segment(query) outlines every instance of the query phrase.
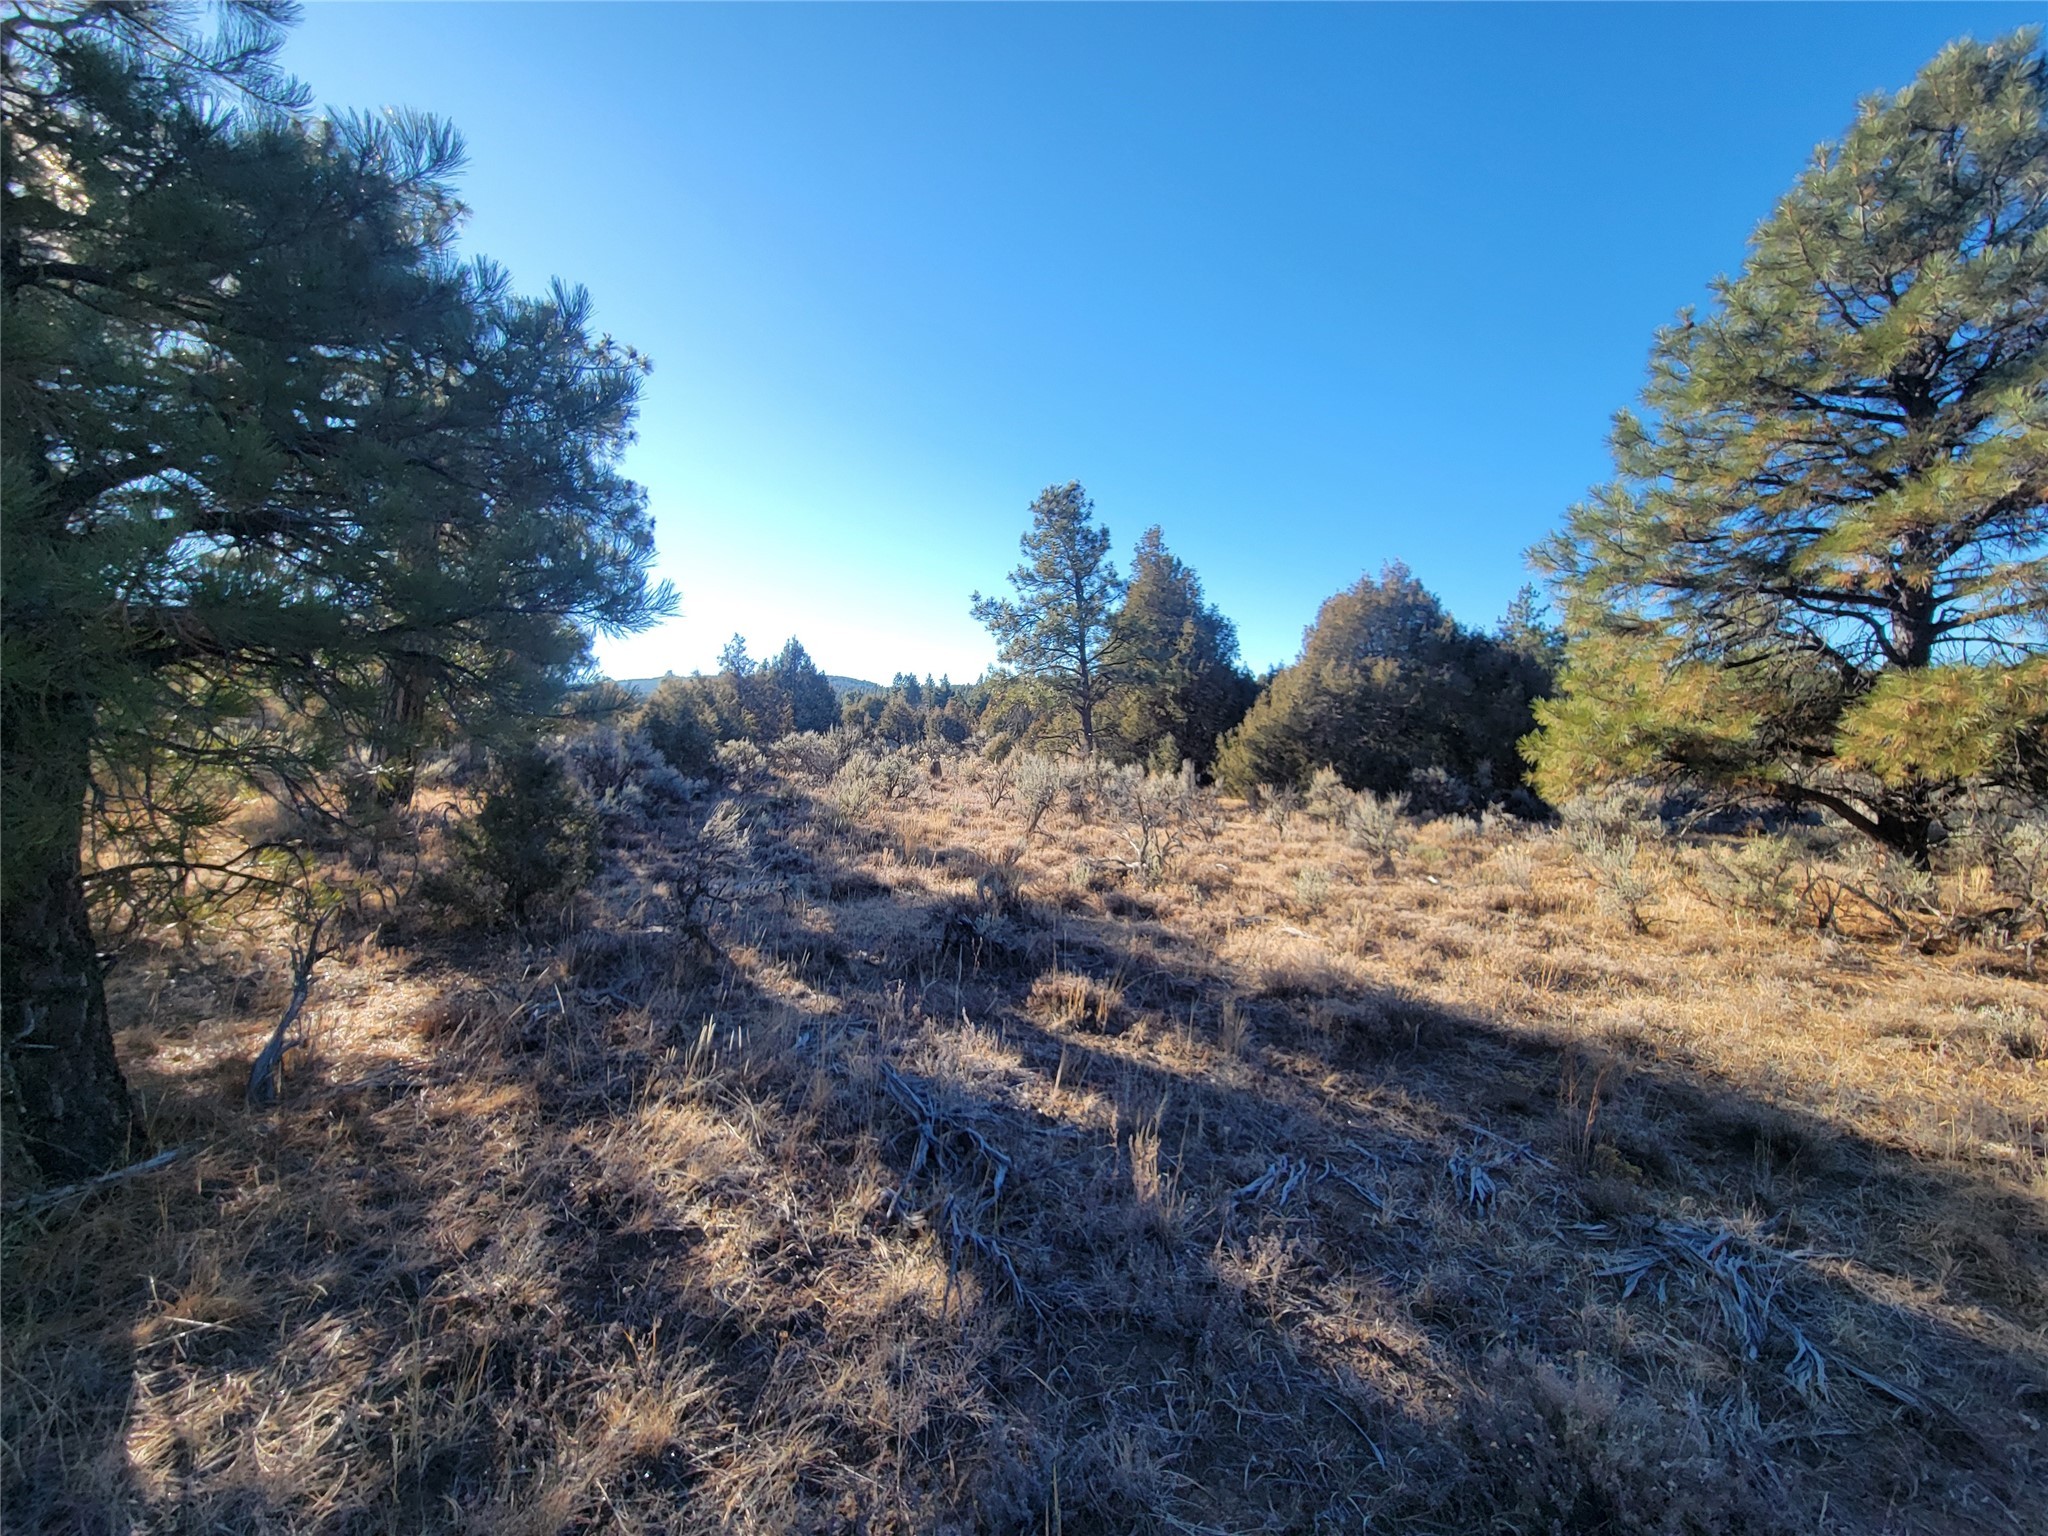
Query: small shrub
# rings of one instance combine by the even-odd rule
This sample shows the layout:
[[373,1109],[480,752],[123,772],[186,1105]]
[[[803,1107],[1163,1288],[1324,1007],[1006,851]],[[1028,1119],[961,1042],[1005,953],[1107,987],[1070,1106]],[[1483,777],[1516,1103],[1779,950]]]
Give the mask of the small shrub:
[[973,782],[991,810],[998,809],[1013,793],[1015,788],[1014,775],[1006,763],[996,763],[985,768]]
[[718,773],[737,791],[754,792],[766,786],[770,776],[766,756],[758,746],[746,740],[733,740],[720,743],[713,754]]
[[1346,811],[1345,830],[1349,842],[1378,859],[1381,872],[1390,872],[1397,856],[1408,847],[1411,830],[1406,819],[1407,799],[1402,795],[1380,796],[1368,792],[1355,796]]
[[558,757],[536,742],[502,753],[487,780],[481,806],[473,822],[457,834],[465,864],[495,893],[501,909],[516,922],[528,921],[546,902],[566,900],[586,884],[597,867],[597,816],[589,798]]
[[1023,878],[1018,864],[1025,849],[1022,843],[1011,846],[999,856],[981,860],[975,874],[975,901],[981,910],[995,917],[1014,917],[1023,911]]
[[922,760],[914,755],[897,752],[882,758],[876,764],[876,785],[882,795],[890,801],[909,798],[926,780],[926,771],[921,765]]
[[600,799],[629,783],[640,771],[663,761],[643,733],[604,723],[574,733],[566,738],[559,749],[565,762],[593,797]]
[[708,925],[714,913],[730,905],[748,859],[751,835],[739,803],[729,799],[720,801],[703,819],[690,826],[687,833],[668,840],[669,859],[660,873],[666,886],[671,925],[709,949],[710,945]]
[[850,758],[855,750],[854,740],[843,727],[834,727],[828,730],[795,733],[777,742],[772,749],[774,762],[792,774],[819,785],[828,784]]
[[1533,886],[1535,859],[1527,848],[1519,845],[1510,845],[1497,850],[1492,857],[1490,868],[1502,883],[1520,891],[1529,891]]
[[1254,799],[1266,821],[1284,836],[1292,822],[1302,809],[1302,796],[1292,785],[1259,785],[1255,791]]
[[1966,851],[1981,859],[1990,870],[1993,889],[2013,903],[2005,924],[2014,941],[2024,946],[2031,966],[2034,950],[2048,935],[2048,812],[2034,807],[2016,811],[1996,810],[1981,813],[1967,832]]
[[844,764],[834,776],[831,785],[834,810],[841,825],[859,821],[872,809],[880,792],[878,762],[871,754],[857,753]]
[[1169,861],[1184,846],[1192,789],[1182,776],[1165,777],[1147,774],[1131,765],[1109,771],[1102,776],[1100,794],[1106,813],[1120,824],[1121,833],[1131,855],[1120,863],[1149,889],[1163,882]]
[[1850,880],[1843,882],[1844,889],[1893,925],[1903,945],[1918,943],[1948,926],[1948,915],[1942,909],[1938,884],[1934,874],[1873,843],[1860,840],[1849,849]]
[[1295,895],[1297,903],[1309,914],[1319,913],[1327,904],[1333,885],[1330,870],[1317,866],[1308,866],[1300,870],[1295,880]]
[[1478,818],[1469,815],[1456,814],[1435,819],[1432,824],[1440,841],[1454,846],[1479,841],[1482,835]]
[[1469,815],[1483,805],[1486,796],[1467,781],[1439,766],[1412,770],[1408,782],[1407,797],[1414,814],[1424,818]]
[[1593,882],[1602,908],[1623,919],[1633,933],[1648,932],[1647,908],[1657,895],[1657,883],[1644,864],[1644,847],[1663,840],[1662,823],[1651,813],[1649,796],[1629,786],[1616,786],[1598,793],[1579,797],[1560,808],[1564,835],[1583,874]]
[[1013,783],[1019,806],[1026,818],[1025,833],[1027,837],[1036,831],[1048,810],[1065,789],[1070,775],[1066,765],[1041,755],[1026,753],[1011,758]]
[[1334,768],[1324,767],[1315,770],[1303,801],[1303,809],[1311,817],[1333,827],[1342,824],[1356,796],[1345,787]]
[[1807,886],[1802,851],[1789,836],[1778,834],[1761,834],[1742,839],[1734,847],[1709,850],[1705,881],[1710,895],[1732,908],[1781,924],[1793,922],[1804,908]]

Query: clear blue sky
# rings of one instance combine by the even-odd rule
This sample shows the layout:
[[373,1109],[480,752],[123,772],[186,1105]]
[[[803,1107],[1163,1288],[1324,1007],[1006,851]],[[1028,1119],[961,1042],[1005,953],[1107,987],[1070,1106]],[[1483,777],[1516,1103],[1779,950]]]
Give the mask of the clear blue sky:
[[1253,668],[1290,660],[1321,599],[1387,560],[1401,558],[1467,622],[1491,623],[1527,576],[1522,554],[1607,467],[1606,425],[1640,384],[1652,330],[1740,261],[1748,232],[1864,93],[1899,88],[1950,37],[1998,34],[2039,18],[2033,6],[976,6],[346,5],[312,4],[286,55],[324,105],[418,107],[449,118],[468,140],[469,247],[502,260],[528,289],[559,275],[591,288],[602,326],[655,358],[630,471],[651,490],[664,572],[683,591],[683,618],[600,651],[613,676],[707,669],[735,630],[761,655],[796,633],[826,670],[881,679],[902,668],[972,678],[994,653],[966,610],[970,590],[999,588],[1039,488],[1079,478],[1124,552],[1155,521],[1237,625]]

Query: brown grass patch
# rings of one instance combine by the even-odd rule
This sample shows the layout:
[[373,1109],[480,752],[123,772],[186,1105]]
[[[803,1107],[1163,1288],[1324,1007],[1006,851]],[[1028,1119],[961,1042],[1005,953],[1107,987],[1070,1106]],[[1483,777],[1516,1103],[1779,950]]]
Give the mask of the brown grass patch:
[[261,947],[141,956],[115,976],[123,1055],[158,1141],[193,1149],[182,1163],[6,1228],[4,1494],[11,1528],[56,1530],[405,1531],[1473,1530],[2011,1532],[2039,1523],[2048,1403],[2048,1013],[2007,956],[1918,954],[1732,919],[1675,878],[1658,890],[1648,935],[1599,913],[1563,846],[1541,834],[1429,824],[1384,876],[1305,816],[1280,829],[1236,806],[1204,806],[1169,879],[1146,891],[1107,876],[1119,833],[1088,807],[1056,805],[1032,833],[960,765],[850,819],[826,791],[783,782],[750,797],[749,862],[707,948],[666,931],[646,873],[667,857],[659,827],[628,830],[570,932],[473,936],[439,951],[363,950],[323,971],[278,1110],[243,1111],[239,1075],[277,1004],[281,971]]

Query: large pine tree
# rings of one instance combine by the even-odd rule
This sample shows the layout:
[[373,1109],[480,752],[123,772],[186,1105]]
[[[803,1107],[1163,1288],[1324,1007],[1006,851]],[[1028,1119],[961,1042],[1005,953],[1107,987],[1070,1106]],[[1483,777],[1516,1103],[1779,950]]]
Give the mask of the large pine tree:
[[1032,526],[1019,542],[1026,560],[1009,575],[1014,601],[973,594],[972,613],[996,637],[1002,662],[1027,678],[1038,680],[1073,713],[1082,751],[1092,756],[1097,746],[1096,713],[1121,681],[1128,656],[1114,622],[1126,585],[1110,558],[1111,540],[1108,530],[1094,521],[1094,505],[1078,482],[1045,488],[1031,506]]
[[2048,77],[2032,31],[1987,45],[1959,42],[1940,53],[1906,91],[1866,101],[1842,142],[1824,147],[1755,235],[1741,275],[1715,284],[1715,303],[1658,334],[1641,412],[1620,415],[1613,440],[1618,479],[1572,510],[1567,528],[1535,553],[1565,594],[1571,641],[1562,696],[1545,705],[1530,747],[1544,792],[1557,796],[1610,776],[1684,780],[1830,811],[1906,857],[1925,862],[1939,818],[1964,795],[1996,786],[2048,792],[2048,227]]
[[[209,867],[259,878],[222,840],[221,817],[245,788],[296,794],[407,745],[425,719],[534,707],[586,657],[591,631],[642,625],[667,599],[645,581],[653,541],[641,491],[617,473],[644,369],[636,355],[589,331],[586,299],[573,289],[522,300],[490,266],[455,259],[457,140],[424,118],[314,120],[271,64],[286,6],[229,6],[224,32],[201,33],[184,6],[112,2],[17,9],[0,26],[4,47],[4,403],[5,593],[0,711],[6,785],[0,987],[7,1143],[54,1176],[106,1165],[127,1151],[131,1117],[111,1045],[86,884]],[[80,858],[88,795],[116,841],[87,869]]]

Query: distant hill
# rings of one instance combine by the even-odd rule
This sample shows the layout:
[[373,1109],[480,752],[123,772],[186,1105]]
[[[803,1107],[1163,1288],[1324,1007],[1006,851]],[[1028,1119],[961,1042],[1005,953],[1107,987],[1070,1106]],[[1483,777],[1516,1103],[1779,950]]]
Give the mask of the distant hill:
[[[851,694],[887,692],[886,686],[867,680],[827,674],[826,679],[838,697],[843,698]],[[610,679],[617,685],[639,695],[650,694],[664,679],[659,677],[650,678]]]

